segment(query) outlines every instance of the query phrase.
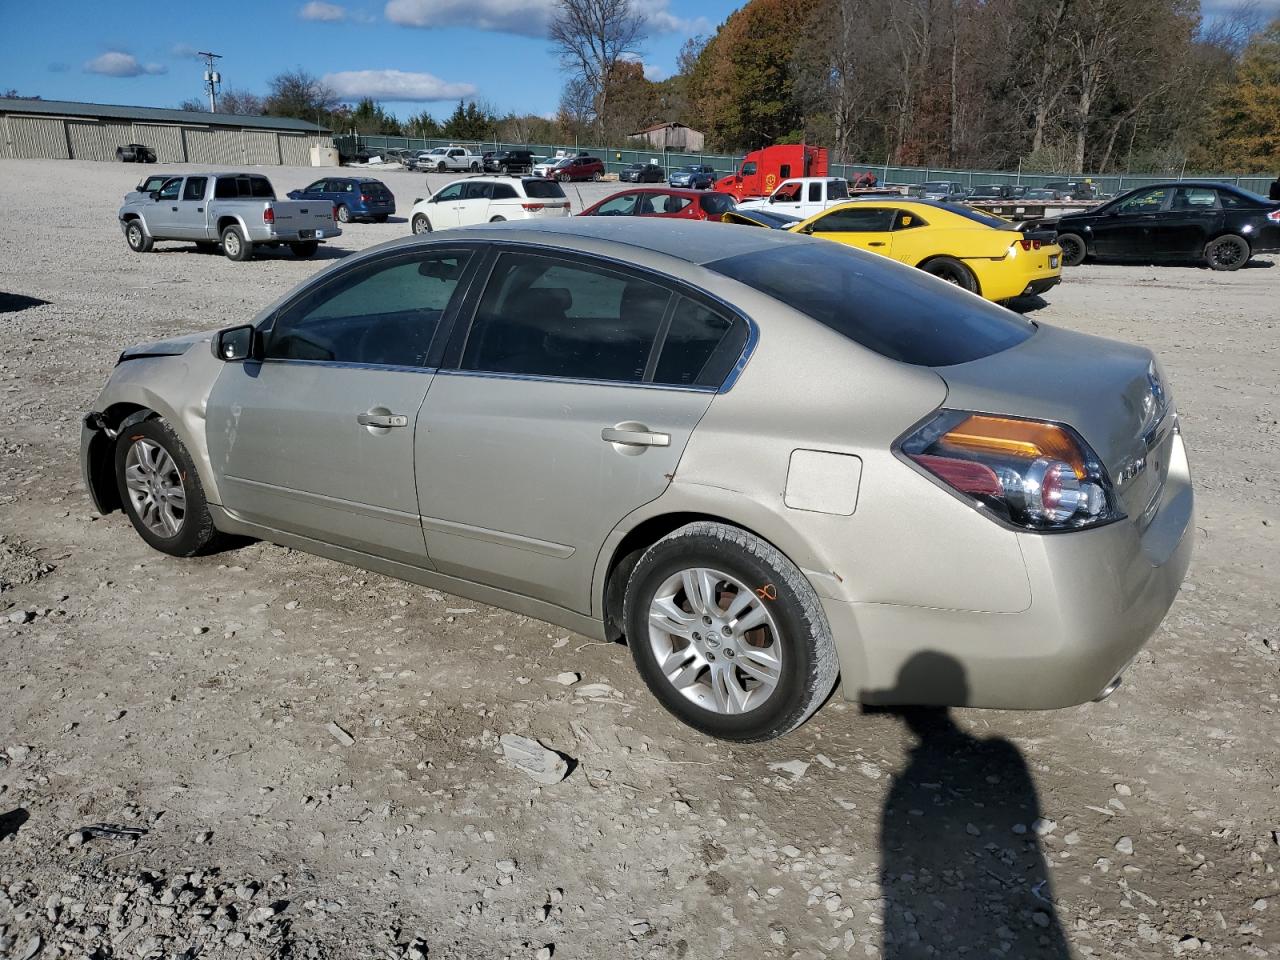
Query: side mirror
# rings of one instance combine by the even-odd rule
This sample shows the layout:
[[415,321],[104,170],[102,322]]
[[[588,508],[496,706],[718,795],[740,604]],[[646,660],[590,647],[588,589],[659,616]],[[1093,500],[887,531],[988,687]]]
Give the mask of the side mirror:
[[811,235],[814,231],[814,224],[808,224],[804,226],[799,228],[798,232],[805,235]]
[[255,358],[255,347],[258,333],[253,325],[242,325],[221,330],[214,335],[212,346],[215,357],[226,362],[236,362]]
[[152,191],[148,194],[153,201],[159,201],[160,197],[160,191]]
[[293,190],[295,191],[289,191],[286,195],[291,199],[298,199],[300,195],[301,191]]

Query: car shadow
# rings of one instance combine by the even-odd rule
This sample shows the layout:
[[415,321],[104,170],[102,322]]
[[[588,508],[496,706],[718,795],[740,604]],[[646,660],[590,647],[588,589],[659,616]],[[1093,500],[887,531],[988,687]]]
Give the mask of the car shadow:
[[[298,258],[285,246],[274,250],[269,248],[255,249],[252,259],[280,259],[335,260],[344,258],[357,251],[332,247],[322,242],[315,254],[308,258]],[[222,258],[226,256],[219,246],[210,247],[201,247],[190,245],[163,248],[157,247],[152,249],[151,254],[168,255],[196,255]]]
[[1036,294],[1029,296],[1013,298],[1003,303],[1006,307],[1021,314],[1033,313],[1050,305],[1041,295]]
[[[1210,272],[1211,270],[1207,263],[1192,260],[1180,261],[1099,258],[1091,255],[1085,263],[1103,266],[1126,266],[1161,267]],[[1239,268],[1240,270],[1269,269],[1277,266],[1273,260],[1262,260],[1256,255]],[[1277,256],[1274,254],[1263,254],[1260,256]],[[1230,271],[1214,271],[1218,272],[1232,272]]]
[[[905,766],[892,780],[882,810],[880,891],[884,902],[883,960],[909,960],[966,955],[1072,960],[1068,944],[1056,911],[1047,866],[1037,830],[1042,812],[1028,766],[1017,747],[1001,737],[978,738],[958,726],[946,707],[867,708],[897,716],[916,737]],[[902,667],[895,690],[870,695],[871,701],[965,703],[969,697],[963,666],[945,653],[928,652],[915,655]]]
[[24,295],[4,292],[0,291],[0,313],[8,313],[17,312],[34,307],[48,304],[50,301]]
[[19,807],[4,813],[0,814],[0,842],[11,836],[16,835],[21,828],[30,818],[29,812],[25,808]]

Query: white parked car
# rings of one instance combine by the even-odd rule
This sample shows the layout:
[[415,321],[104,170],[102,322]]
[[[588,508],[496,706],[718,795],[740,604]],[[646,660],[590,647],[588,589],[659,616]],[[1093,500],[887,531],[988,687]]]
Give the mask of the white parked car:
[[769,197],[739,202],[738,211],[753,210],[765,210],[805,218],[850,199],[847,182],[841,178],[808,177],[788,179],[782,182]]
[[494,176],[468,178],[451,182],[429,198],[416,201],[409,216],[413,234],[424,234],[436,230],[510,220],[525,220],[552,217],[566,217],[570,215],[570,203],[559,182],[532,176],[515,177]]
[[419,153],[415,160],[415,168],[428,171],[444,172],[450,170],[479,172],[483,166],[482,155],[472,153],[466,148],[455,146],[435,148],[424,153]]

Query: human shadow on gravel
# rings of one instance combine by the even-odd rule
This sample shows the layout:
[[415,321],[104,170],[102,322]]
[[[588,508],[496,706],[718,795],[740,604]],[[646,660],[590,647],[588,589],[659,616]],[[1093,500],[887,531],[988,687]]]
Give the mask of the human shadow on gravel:
[[0,814],[0,842],[11,836],[16,835],[19,830],[31,817],[25,808],[18,807],[10,811]]
[[[978,739],[958,727],[945,708],[893,708],[916,738],[906,768],[892,780],[881,817],[881,895],[884,899],[883,960],[920,960],[965,955],[1070,960],[1071,954],[1054,905],[1045,859],[1033,825],[1041,815],[1037,792],[1019,749],[1003,738]],[[876,698],[888,702],[924,697],[928,702],[964,704],[968,692],[963,667],[948,655],[930,652],[915,655],[899,673],[898,690]]]
[[24,295],[4,292],[0,291],[0,313],[18,312],[29,308],[48,304],[50,301]]

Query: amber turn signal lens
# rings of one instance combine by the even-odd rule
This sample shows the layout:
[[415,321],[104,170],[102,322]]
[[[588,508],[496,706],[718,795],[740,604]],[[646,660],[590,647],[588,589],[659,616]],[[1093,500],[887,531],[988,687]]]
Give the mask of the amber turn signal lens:
[[1066,431],[1056,425],[1025,420],[975,414],[967,417],[940,438],[940,444],[970,451],[1008,456],[1031,461],[1043,458],[1065,462],[1071,466],[1080,480],[1087,474],[1084,456],[1078,445]]

